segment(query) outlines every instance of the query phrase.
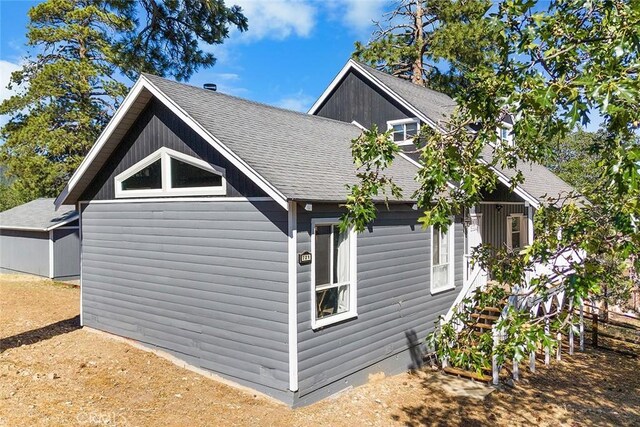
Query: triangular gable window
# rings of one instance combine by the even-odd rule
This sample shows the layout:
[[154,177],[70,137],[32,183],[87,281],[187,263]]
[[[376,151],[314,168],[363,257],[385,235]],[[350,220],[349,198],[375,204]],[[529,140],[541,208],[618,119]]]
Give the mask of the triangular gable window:
[[122,181],[121,188],[126,191],[133,190],[162,189],[162,181],[161,160],[159,159],[150,165],[145,167],[128,178]]
[[204,161],[167,148],[163,147],[115,177],[115,194],[116,198],[135,197],[209,195],[226,195],[226,189],[225,170]]

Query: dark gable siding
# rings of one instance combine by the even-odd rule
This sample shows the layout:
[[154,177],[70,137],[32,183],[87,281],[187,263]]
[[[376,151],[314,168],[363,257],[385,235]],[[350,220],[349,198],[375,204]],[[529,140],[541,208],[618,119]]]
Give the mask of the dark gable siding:
[[[430,231],[422,229],[417,220],[419,213],[407,207],[396,207],[391,211],[381,211],[373,226],[357,236],[358,318],[332,325],[316,331],[311,329],[311,296],[310,265],[298,266],[298,330],[299,392],[301,397],[395,355],[424,340],[439,315],[446,314],[463,285],[463,238],[462,225],[457,218],[455,226],[455,289],[434,294],[430,294]],[[335,206],[314,205],[312,212],[298,211],[298,253],[310,249],[311,218],[327,218],[340,217],[341,211]],[[399,358],[397,363],[405,363],[401,370],[412,368]]]
[[137,340],[166,350],[188,363],[212,371],[286,401],[288,395],[288,279],[287,212],[274,202],[225,201],[179,202],[151,202],[107,203],[82,205],[82,308],[84,325]]
[[106,164],[80,198],[81,201],[114,199],[114,178],[120,173],[160,148],[165,147],[202,159],[208,162],[225,168],[228,188],[227,196],[262,197],[267,195],[220,154],[162,103],[154,98],[141,114],[136,122],[121,142]]
[[414,115],[407,111],[395,101],[376,87],[372,85],[356,72],[352,70],[347,74],[320,108],[315,114],[316,115],[346,122],[356,121],[364,127],[369,128],[374,124],[378,125],[379,130],[386,131],[387,127],[387,121],[414,117]]

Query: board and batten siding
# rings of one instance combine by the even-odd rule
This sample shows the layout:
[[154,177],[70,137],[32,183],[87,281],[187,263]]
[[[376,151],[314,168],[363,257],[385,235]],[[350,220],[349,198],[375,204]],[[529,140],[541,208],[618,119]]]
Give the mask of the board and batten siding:
[[493,249],[502,249],[506,248],[507,238],[507,217],[512,214],[517,213],[525,215],[525,207],[524,203],[520,204],[503,204],[499,210],[497,207],[499,203],[493,204],[481,204],[475,207],[475,211],[482,214],[482,220],[481,231],[483,244],[490,244]]
[[152,99],[125,136],[109,159],[79,199],[80,201],[97,200],[107,200],[115,198],[114,177],[162,147],[168,148],[198,158],[225,169],[227,184],[227,196],[260,197],[267,196],[263,191],[185,123],[160,101]]
[[[299,393],[301,397],[419,344],[432,329],[437,318],[448,311],[463,285],[463,240],[462,223],[455,223],[455,289],[434,294],[430,293],[430,230],[423,230],[417,220],[419,214],[409,208],[396,207],[386,212],[381,209],[377,219],[369,229],[357,235],[357,318],[314,331],[311,327],[311,265],[298,266],[297,274],[298,290],[298,339]],[[326,207],[314,204],[312,212],[298,211],[297,252],[311,251],[310,236],[312,218],[337,218],[342,213],[336,206]],[[398,372],[420,365],[422,360],[413,360],[413,366],[400,366]]]
[[54,252],[53,259],[53,269],[54,277],[58,278],[69,277],[78,277],[80,274],[80,246],[79,229],[65,228],[67,227],[53,230],[53,248]]
[[273,201],[195,201],[137,202],[82,204],[82,308],[84,325],[137,340],[165,350],[190,363],[284,400],[288,384],[288,315],[287,212]]
[[0,229],[0,268],[47,277],[49,277],[49,232],[43,231],[35,231],[4,229]]
[[338,85],[332,94],[317,111],[315,115],[329,118],[345,122],[355,121],[369,130],[373,124],[377,124],[379,131],[386,131],[388,121],[415,117],[396,101],[362,77],[358,72],[351,70]]

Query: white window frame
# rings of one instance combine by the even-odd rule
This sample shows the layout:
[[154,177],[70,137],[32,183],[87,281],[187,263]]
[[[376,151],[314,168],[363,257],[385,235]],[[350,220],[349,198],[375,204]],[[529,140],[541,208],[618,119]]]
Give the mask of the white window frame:
[[[505,143],[509,146],[514,146],[513,131],[513,125],[503,122],[497,130],[499,142],[504,143]],[[507,131],[507,137],[503,139],[503,134],[502,136],[503,131]]]
[[[115,193],[116,198],[156,197],[161,196],[215,196],[226,195],[227,182],[226,182],[224,169],[213,165],[207,162],[165,147],[162,147],[116,176],[114,179]],[[222,177],[222,186],[178,188],[173,188],[171,182],[171,157],[175,159],[216,174]],[[161,159],[161,179],[162,185],[160,189],[122,190],[122,183],[136,173]]]
[[528,217],[526,217],[521,213],[512,213],[507,216],[507,222],[506,226],[507,230],[507,247],[509,251],[513,251],[513,239],[511,226],[513,218],[519,218],[520,226],[520,242],[519,249],[523,248],[529,244],[528,239],[529,239],[528,226]]
[[434,287],[434,276],[433,271],[434,267],[433,260],[433,236],[436,231],[432,225],[430,228],[430,248],[429,252],[430,274],[430,290],[431,294],[435,294],[447,291],[455,288],[455,268],[456,264],[455,259],[455,222],[452,221],[447,231],[447,235],[449,247],[449,258],[448,262],[449,266],[448,273],[448,282],[446,286]]
[[[336,314],[325,318],[317,318],[316,307],[316,281],[315,274],[316,250],[315,246],[316,240],[316,235],[315,231],[317,226],[322,226],[339,225],[340,221],[338,218],[319,218],[311,220],[311,250],[312,254],[311,271],[311,325],[314,330],[323,327],[357,317],[357,234],[352,226],[349,231],[349,254],[350,258],[349,291],[349,310],[343,313]],[[326,287],[338,287],[345,284],[334,284]],[[330,239],[331,243],[331,247],[333,250],[333,239]],[[332,255],[329,262],[333,263],[333,257]]]
[[[417,131],[419,134],[420,128],[420,120],[417,118],[408,118],[406,119],[402,119],[387,121],[387,130],[393,130],[393,126],[398,125],[404,125],[414,123],[417,125]],[[406,140],[396,142],[399,146],[413,145],[413,137]],[[406,138],[406,126],[404,126],[404,133]],[[391,135],[393,141],[393,131]]]

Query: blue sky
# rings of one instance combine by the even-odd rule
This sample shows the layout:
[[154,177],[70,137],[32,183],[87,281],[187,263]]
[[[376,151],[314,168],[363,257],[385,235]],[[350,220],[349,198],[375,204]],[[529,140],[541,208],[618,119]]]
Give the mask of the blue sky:
[[[199,86],[207,82],[216,83],[220,92],[299,111],[306,111],[313,103],[349,58],[356,40],[367,41],[373,29],[372,19],[380,19],[385,10],[394,4],[383,0],[226,0],[227,5],[236,4],[241,5],[249,21],[249,31],[245,33],[234,31],[222,46],[205,46],[217,56],[218,62],[213,68],[201,69],[191,78],[190,83]],[[25,35],[28,21],[27,12],[38,1],[26,0],[0,0],[0,101],[12,94],[6,88],[10,73],[18,68],[22,58],[28,54]],[[594,119],[587,129],[596,130],[601,120],[595,113]],[[7,117],[0,116],[0,126],[7,122]]]
[[[306,111],[338,72],[352,53],[354,40],[367,41],[373,28],[371,21],[381,17],[384,5],[389,3],[381,0],[327,0],[323,1],[283,0],[227,0],[226,4],[240,4],[249,20],[249,31],[245,33],[232,32],[231,36],[222,46],[208,47],[219,59],[213,68],[199,70],[190,80],[191,84],[200,85],[206,82],[217,83],[219,91],[265,103],[302,111]],[[26,11],[38,1],[20,0],[0,0],[0,100],[10,95],[5,88],[11,71],[17,68],[21,60],[27,53],[25,34],[28,20]],[[0,124],[7,120],[0,119]]]

